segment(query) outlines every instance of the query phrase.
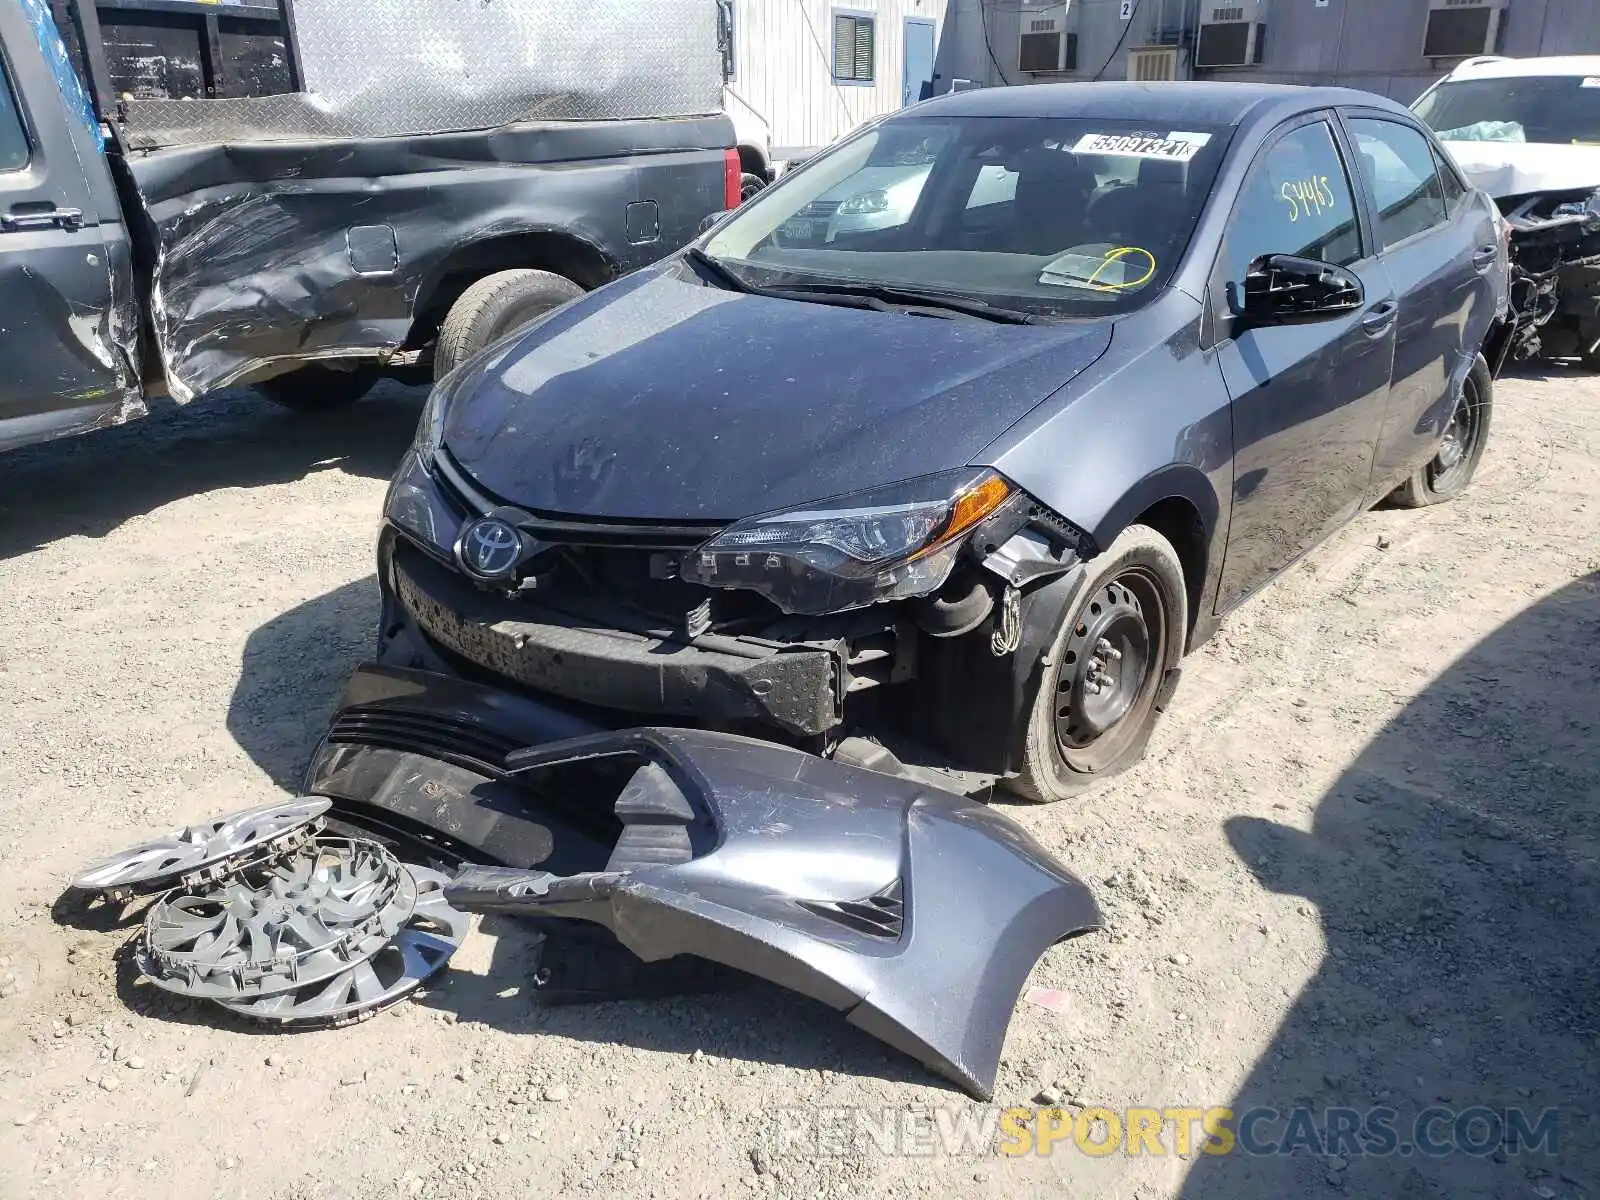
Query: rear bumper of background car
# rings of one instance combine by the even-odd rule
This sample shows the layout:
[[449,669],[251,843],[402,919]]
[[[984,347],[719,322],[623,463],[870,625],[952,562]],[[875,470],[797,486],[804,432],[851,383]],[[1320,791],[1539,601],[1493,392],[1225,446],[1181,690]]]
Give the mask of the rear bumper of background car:
[[687,955],[736,968],[839,1009],[851,1022],[983,1098],[991,1094],[1006,1028],[1027,974],[1047,947],[1103,924],[1092,894],[1023,830],[995,811],[922,783],[852,767],[769,743],[708,732],[652,728],[594,732],[581,716],[483,686],[428,672],[369,667],[358,671],[310,770],[307,792],[334,798],[341,818],[434,841],[444,856],[499,868],[463,870],[450,894],[458,908],[598,922],[645,962]]

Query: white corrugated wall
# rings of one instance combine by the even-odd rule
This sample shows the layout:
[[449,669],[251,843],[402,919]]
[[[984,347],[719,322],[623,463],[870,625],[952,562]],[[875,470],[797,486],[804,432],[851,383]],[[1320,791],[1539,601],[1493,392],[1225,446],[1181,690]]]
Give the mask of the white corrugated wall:
[[[936,20],[936,44],[948,0],[735,0],[736,77],[729,89],[729,108],[742,106],[762,119],[769,129],[768,144],[775,149],[823,146],[869,118],[901,107],[904,28],[906,17]],[[868,85],[834,82],[832,71],[834,13],[866,13],[876,18],[875,83]]]

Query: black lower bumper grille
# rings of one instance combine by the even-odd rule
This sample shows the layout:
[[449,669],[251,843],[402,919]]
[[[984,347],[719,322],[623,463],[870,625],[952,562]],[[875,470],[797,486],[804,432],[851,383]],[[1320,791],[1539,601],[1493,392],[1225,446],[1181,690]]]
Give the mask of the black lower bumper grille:
[[419,754],[444,761],[497,774],[502,771],[507,754],[521,748],[517,742],[473,722],[445,715],[374,706],[357,706],[342,710],[334,719],[328,737],[331,743],[361,745]]

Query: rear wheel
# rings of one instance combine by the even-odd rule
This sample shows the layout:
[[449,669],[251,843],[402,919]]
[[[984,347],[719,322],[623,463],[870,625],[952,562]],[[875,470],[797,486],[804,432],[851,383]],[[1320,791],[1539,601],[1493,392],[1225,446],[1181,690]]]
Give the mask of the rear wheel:
[[265,398],[279,405],[301,412],[316,412],[345,407],[364,397],[381,380],[382,372],[377,365],[358,361],[348,366],[329,364],[313,364],[254,384],[254,390]]
[[1179,668],[1185,642],[1187,602],[1182,565],[1170,543],[1153,528],[1132,525],[1090,567],[1090,573],[1059,630],[1030,713],[1022,774],[1006,786],[1023,797],[1049,803],[1082,794],[1104,779],[1128,768],[1141,759],[1167,694],[1169,676]]
[[742,172],[740,179],[740,193],[741,203],[751,198],[767,186],[766,181],[759,175],[749,172]]
[[548,311],[584,293],[582,286],[563,276],[542,270],[516,269],[490,275],[469,286],[451,308],[440,329],[434,363],[434,375],[437,380],[469,358]]
[[1418,508],[1440,503],[1455,498],[1469,486],[1485,449],[1490,429],[1493,403],[1493,383],[1487,363],[1480,355],[1465,380],[1435,456],[1392,494],[1391,500],[1401,507]]

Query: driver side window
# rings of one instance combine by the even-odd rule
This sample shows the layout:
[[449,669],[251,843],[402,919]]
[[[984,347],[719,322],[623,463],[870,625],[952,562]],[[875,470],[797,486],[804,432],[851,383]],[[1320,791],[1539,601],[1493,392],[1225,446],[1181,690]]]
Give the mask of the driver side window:
[[1319,121],[1285,134],[1260,155],[1253,164],[1235,207],[1223,251],[1225,292],[1241,296],[1249,263],[1266,254],[1288,254],[1347,267],[1363,257],[1353,189],[1329,125]]

